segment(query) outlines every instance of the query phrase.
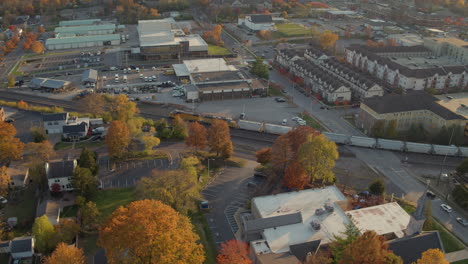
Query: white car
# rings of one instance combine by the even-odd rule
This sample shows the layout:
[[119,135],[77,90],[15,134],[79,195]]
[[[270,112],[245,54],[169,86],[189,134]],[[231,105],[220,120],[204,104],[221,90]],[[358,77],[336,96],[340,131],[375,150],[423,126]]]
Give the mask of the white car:
[[302,119],[300,117],[296,116],[292,118],[291,119],[291,120],[295,121],[299,121],[297,120]]
[[298,124],[302,126],[305,126],[306,125],[306,121],[302,120],[297,122],[299,123]]
[[5,204],[9,201],[8,200],[2,196],[0,196],[0,203]]
[[445,211],[449,213],[453,212],[452,211],[452,208],[449,206],[445,204],[441,204],[441,208]]

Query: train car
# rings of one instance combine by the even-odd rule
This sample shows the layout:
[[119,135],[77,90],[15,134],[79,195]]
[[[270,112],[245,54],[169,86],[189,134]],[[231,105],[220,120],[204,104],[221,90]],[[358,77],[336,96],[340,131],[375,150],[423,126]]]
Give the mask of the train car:
[[378,138],[377,141],[377,148],[382,149],[399,151],[403,151],[405,147],[405,143],[403,141],[391,140]]
[[377,144],[375,143],[377,143],[375,138],[363,137],[355,136],[351,136],[350,139],[350,145],[361,147],[375,148]]
[[201,122],[212,124],[214,121],[215,120],[223,120],[227,122],[229,127],[237,128],[238,126],[237,122],[235,122],[232,118],[217,116],[209,114],[205,114],[201,115]]
[[461,156],[464,157],[468,157],[468,147],[459,147],[459,151]]
[[437,155],[445,155],[454,156],[458,156],[459,152],[459,148],[454,145],[446,146],[448,145],[433,145],[433,153]]
[[349,142],[350,136],[342,134],[331,133],[327,132],[323,132],[323,135],[329,140],[334,142],[338,144],[348,144]]
[[196,113],[179,110],[175,110],[171,112],[170,115],[171,118],[176,118],[174,117],[178,116],[184,120],[195,121],[202,121],[202,118],[200,114]]
[[405,147],[405,151],[409,152],[422,153],[427,154],[431,154],[432,152],[432,145],[428,144],[417,143],[413,142],[406,142]]
[[264,132],[272,134],[279,135],[285,134],[292,130],[292,127],[279,125],[274,124],[264,123]]
[[264,128],[264,127],[263,123],[259,122],[250,121],[244,120],[239,120],[237,124],[239,129],[247,130],[250,131],[263,132]]

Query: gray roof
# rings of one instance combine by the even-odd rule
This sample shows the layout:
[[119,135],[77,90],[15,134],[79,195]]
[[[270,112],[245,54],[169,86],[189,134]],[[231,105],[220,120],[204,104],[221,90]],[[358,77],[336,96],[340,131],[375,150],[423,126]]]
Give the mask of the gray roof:
[[26,237],[22,238],[17,238],[11,241],[11,253],[15,253],[30,252],[32,251],[32,237]]
[[265,229],[294,224],[301,223],[302,221],[302,216],[301,212],[297,212],[295,213],[289,214],[271,217],[252,220],[247,221],[244,223],[246,232],[253,232],[260,231]]
[[94,25],[81,25],[75,26],[59,27],[55,28],[54,32],[59,33],[74,33],[79,34],[86,33],[90,31],[112,30],[116,28],[115,24],[96,24]]
[[270,15],[251,15],[251,21],[254,23],[271,23],[272,21],[272,16]]
[[6,248],[10,246],[10,242],[8,241],[4,241],[6,242],[0,242],[0,248]]
[[444,248],[440,239],[438,231],[434,231],[432,232],[424,232],[420,234],[413,236],[394,240],[389,243],[389,250],[393,251],[394,254],[401,257],[404,264],[409,264],[413,263],[421,257],[422,253],[430,249],[439,249],[444,252]]
[[87,131],[87,125],[84,121],[83,123],[75,125],[69,125],[63,126],[63,133],[65,134],[69,134],[85,132]]
[[313,256],[318,249],[320,245],[321,240],[314,240],[316,241],[312,241],[293,245],[290,245],[290,250],[293,255],[303,262],[305,262],[307,258],[309,251]]
[[62,161],[50,162],[49,165],[49,172],[47,176],[50,179],[56,178],[69,177],[73,176],[74,170],[74,160],[64,160]]
[[42,78],[34,78],[30,81],[30,85],[32,85],[37,87],[54,89],[58,89],[70,84],[70,82],[68,81],[58,80],[54,79]]
[[46,41],[46,46],[51,45],[63,44],[78,43],[96,42],[100,42],[111,41],[120,40],[121,38],[120,34],[107,34],[105,35],[101,35],[79,36],[74,37],[52,38],[48,38]]
[[67,120],[68,116],[68,113],[54,113],[52,114],[42,114],[42,118],[44,122],[53,121],[62,121]]
[[66,26],[70,26],[87,25],[91,25],[96,23],[101,22],[101,19],[88,19],[86,20],[74,20],[64,21],[60,21],[59,24],[60,27]]
[[381,97],[373,97],[365,99],[363,103],[377,113],[382,114],[402,112],[424,110],[429,110],[438,115],[446,120],[466,120],[463,116],[457,114],[442,106],[436,102],[438,99],[424,92],[412,92],[412,93],[397,95],[388,95]]
[[85,81],[92,82],[96,82],[98,78],[98,74],[97,70],[92,69],[88,69],[84,71],[82,75],[82,82],[87,82]]

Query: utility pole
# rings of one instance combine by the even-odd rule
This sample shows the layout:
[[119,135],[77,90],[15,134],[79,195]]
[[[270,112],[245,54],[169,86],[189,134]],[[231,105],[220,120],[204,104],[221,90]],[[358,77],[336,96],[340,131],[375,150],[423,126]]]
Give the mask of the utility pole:
[[[446,161],[446,159],[448,155],[448,150],[444,157],[443,162],[441,166],[440,172],[439,173],[437,182],[437,186],[439,186],[442,172]],[[454,132],[456,126],[454,126],[452,130],[451,136],[449,140],[449,144],[448,144],[450,147],[453,138]]]

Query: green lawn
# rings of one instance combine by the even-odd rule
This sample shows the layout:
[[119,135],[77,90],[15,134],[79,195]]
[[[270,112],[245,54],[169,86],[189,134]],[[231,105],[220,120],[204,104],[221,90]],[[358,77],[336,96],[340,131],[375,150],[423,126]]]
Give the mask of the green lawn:
[[208,54],[211,55],[220,55],[222,56],[231,55],[231,52],[227,48],[214,45],[210,44],[208,46]]
[[310,30],[298,24],[292,23],[285,23],[283,24],[276,24],[277,31],[273,32],[273,37],[277,38],[300,37],[309,34]]
[[81,242],[84,252],[86,256],[94,255],[98,250],[99,248],[97,245],[98,235],[87,235],[81,238],[82,241]]
[[464,259],[466,260],[455,261],[457,262],[453,262],[450,264],[468,264],[468,259]]
[[197,212],[197,213],[190,216],[192,224],[194,225],[196,233],[200,236],[200,241],[203,245],[205,252],[205,256],[206,258],[204,264],[216,264],[217,248],[212,236],[211,231],[208,226],[206,219],[201,212]]
[[60,218],[75,217],[77,216],[78,206],[79,205],[70,205],[72,206],[67,206],[63,208],[60,214]]
[[[105,145],[105,142],[101,140],[97,141],[93,141],[89,140],[89,141],[75,143],[75,149],[77,149],[85,147],[85,146],[89,148],[96,147],[100,147]],[[57,150],[71,149],[73,145],[71,142],[59,142],[55,144],[54,149]]]
[[6,214],[5,218],[13,217],[17,217],[20,228],[25,228],[23,229],[28,230],[30,226],[33,223],[36,211],[36,201],[35,192],[32,188],[30,189],[25,189],[20,198],[19,202],[11,201],[7,204],[6,209],[5,207]]
[[307,114],[303,114],[303,113],[299,116],[304,120],[305,120],[307,125],[319,131],[326,131],[326,130],[316,119],[311,116]]
[[465,248],[463,244],[462,244],[457,240],[449,233],[439,224],[434,221],[431,228],[426,228],[428,229],[423,231],[431,231],[435,230],[439,231],[440,236],[446,252],[447,253],[453,252],[461,250]]
[[283,94],[280,89],[278,85],[278,87],[275,85],[271,85],[269,86],[268,95],[271,96],[276,97],[283,96]]
[[135,188],[120,188],[118,189],[112,189],[99,191],[94,199],[93,199],[97,206],[101,214],[101,218],[104,219],[108,217],[112,212],[120,206],[124,206],[135,200]]

